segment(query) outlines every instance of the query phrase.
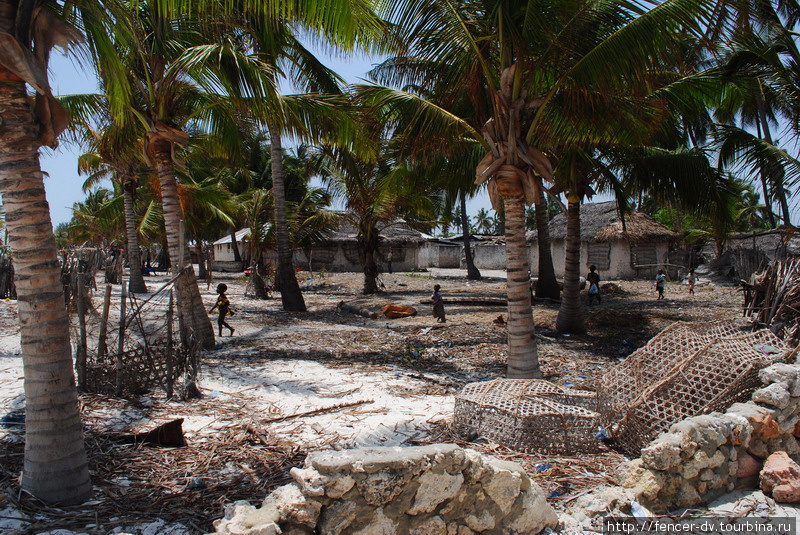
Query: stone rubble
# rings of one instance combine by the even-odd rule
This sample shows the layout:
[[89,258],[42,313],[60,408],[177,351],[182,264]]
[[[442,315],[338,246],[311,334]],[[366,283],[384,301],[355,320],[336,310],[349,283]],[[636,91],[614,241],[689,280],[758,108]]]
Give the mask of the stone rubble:
[[766,461],[760,475],[760,487],[763,492],[770,494],[776,502],[783,503],[800,503],[800,466],[784,452],[777,452],[770,455]]
[[401,448],[376,448],[310,453],[303,469],[295,468],[290,471],[294,482],[274,490],[258,509],[246,502],[236,502],[226,509],[225,517],[214,523],[217,535],[309,535],[316,532],[325,535],[393,535],[397,534],[426,535],[520,534],[533,535],[558,524],[556,513],[546,501],[544,493],[518,464],[500,460],[449,443],[428,446]]

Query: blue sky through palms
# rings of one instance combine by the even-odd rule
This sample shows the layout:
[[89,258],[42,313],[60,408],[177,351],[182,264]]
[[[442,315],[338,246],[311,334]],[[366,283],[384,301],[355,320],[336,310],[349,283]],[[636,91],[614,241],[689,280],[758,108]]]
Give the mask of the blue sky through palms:
[[[64,143],[57,150],[43,149],[41,161],[43,170],[48,174],[45,183],[53,225],[69,221],[72,215],[72,204],[82,200],[86,197],[81,188],[84,178],[77,175],[77,159],[81,151],[79,147]],[[85,69],[72,59],[59,53],[53,53],[50,64],[50,78],[55,94],[60,95],[97,92],[98,88],[97,80],[91,69]],[[319,58],[327,65],[342,76],[349,83],[363,82],[366,73],[379,58],[372,58],[361,56],[337,57],[316,49]],[[468,212],[472,217],[481,209],[491,210],[491,205],[484,189],[468,202]],[[795,192],[790,192],[794,194],[791,200],[792,213],[795,224],[800,220],[800,196]],[[595,197],[593,201],[600,202],[611,200],[611,196],[602,194]],[[287,85],[284,89],[287,93],[294,91]],[[314,49],[313,44],[308,47]]]

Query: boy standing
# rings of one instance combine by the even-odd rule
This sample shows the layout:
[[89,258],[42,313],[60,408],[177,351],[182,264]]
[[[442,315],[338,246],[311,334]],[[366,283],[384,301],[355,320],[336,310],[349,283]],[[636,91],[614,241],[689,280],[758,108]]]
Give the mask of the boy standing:
[[663,269],[659,269],[656,278],[656,287],[658,294],[657,300],[661,300],[664,299],[664,293],[666,280],[666,276]]
[[589,284],[589,288],[588,292],[589,298],[589,306],[593,305],[593,299],[596,298],[599,305],[601,303],[601,299],[599,287],[600,278],[598,273],[596,272],[596,268],[595,264],[590,266],[590,271],[587,276],[586,279]]
[[438,319],[436,320],[442,323],[446,322],[443,300],[442,294],[440,292],[440,285],[436,284],[434,287],[434,291],[431,298],[433,303],[433,316]]

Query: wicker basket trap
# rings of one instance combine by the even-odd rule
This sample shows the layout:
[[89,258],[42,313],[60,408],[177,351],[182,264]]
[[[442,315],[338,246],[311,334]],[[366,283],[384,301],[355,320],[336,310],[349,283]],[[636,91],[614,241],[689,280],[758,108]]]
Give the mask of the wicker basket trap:
[[[743,332],[732,322],[718,322],[711,324],[694,324],[678,323],[666,329],[601,378],[598,390],[598,405],[601,416],[601,424],[611,429],[615,444],[628,455],[637,456],[644,446],[674,423],[688,417],[725,409],[734,403],[748,399],[759,385],[758,370],[785,358],[787,350],[778,338],[769,331]],[[776,349],[778,353],[770,353],[763,350],[766,345]]]
[[599,415],[595,410],[596,398],[594,393],[566,388],[541,380],[497,379],[491,381],[467,384],[455,399],[454,424],[460,435],[467,437],[483,437],[518,451],[551,454],[569,454],[594,452],[599,450],[599,443],[596,437]]

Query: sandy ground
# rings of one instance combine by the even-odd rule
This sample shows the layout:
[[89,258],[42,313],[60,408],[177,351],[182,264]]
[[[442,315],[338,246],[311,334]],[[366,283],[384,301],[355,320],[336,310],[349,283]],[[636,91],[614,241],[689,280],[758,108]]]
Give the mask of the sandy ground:
[[[256,502],[285,476],[285,467],[302,459],[297,452],[326,448],[416,444],[438,439],[452,416],[454,393],[467,382],[494,378],[504,374],[506,327],[494,320],[507,314],[503,306],[446,305],[448,323],[439,326],[432,317],[429,299],[433,284],[440,283],[445,297],[505,297],[504,272],[489,272],[483,281],[467,282],[460,270],[437,270],[432,273],[383,274],[384,292],[375,296],[361,296],[362,274],[299,274],[309,312],[283,313],[279,297],[263,301],[244,297],[245,278],[217,273],[210,289],[202,282],[201,291],[209,309],[214,302],[213,286],[224,281],[236,313],[230,320],[237,333],[218,338],[216,350],[203,353],[200,376],[201,400],[186,402],[166,400],[158,390],[127,400],[87,394],[80,397],[89,438],[102,445],[103,434],[143,430],[180,416],[191,454],[182,461],[189,464],[203,457],[204,478],[252,480],[261,494],[249,497]],[[669,283],[666,301],[656,301],[651,281],[621,281],[600,306],[586,307],[588,333],[584,336],[554,338],[556,305],[537,304],[535,310],[541,366],[548,380],[591,390],[600,375],[673,321],[731,319],[740,316],[741,298],[735,288],[700,283],[695,297],[690,297],[685,285]],[[221,517],[223,504],[242,496],[243,488],[220,490],[203,518],[190,522],[167,505],[155,511],[142,504],[139,518],[147,521],[137,527],[129,521],[137,510],[132,497],[141,481],[133,468],[112,470],[96,460],[90,462],[100,494],[95,522],[86,522],[87,507],[65,512],[22,507],[7,497],[17,492],[12,479],[18,475],[22,423],[0,424],[0,486],[0,530],[37,533],[68,526],[75,533],[106,533],[124,528],[134,533],[179,535],[210,530],[210,519]],[[25,407],[15,301],[3,301],[0,310],[0,415],[15,416]],[[263,432],[260,441],[275,445],[275,465],[251,466],[223,448],[235,449],[244,439],[246,425]],[[539,481],[561,501],[584,487],[569,482],[570,459],[527,456],[522,464],[534,472],[538,462],[562,466],[562,477]],[[340,300],[378,311],[387,303],[415,306],[420,314],[408,319],[370,319],[336,310]],[[181,496],[200,469],[194,465],[183,475],[166,478],[140,477],[152,486],[150,497],[164,493]],[[588,479],[607,480],[606,468],[622,458],[612,452],[596,461]],[[101,448],[103,463],[134,447]],[[150,277],[148,287],[156,289],[166,277]],[[250,448],[262,447],[257,440],[249,440]],[[321,412],[304,417],[298,414],[317,410]],[[499,449],[496,453],[520,459]],[[93,298],[96,307],[100,300],[99,292]],[[118,302],[118,287],[111,301]]]

